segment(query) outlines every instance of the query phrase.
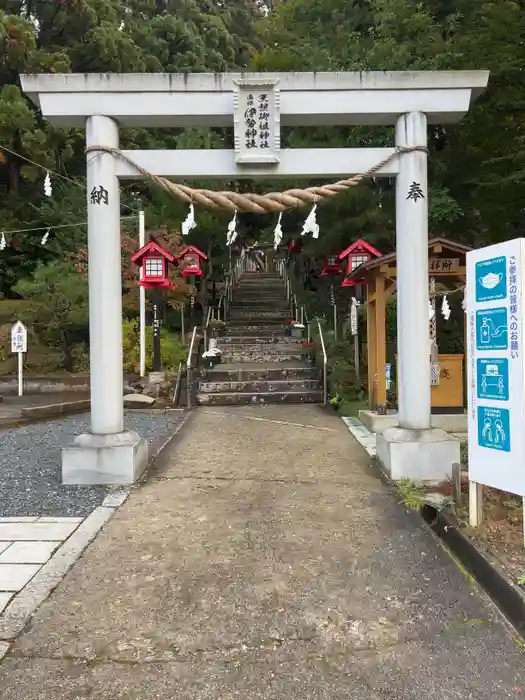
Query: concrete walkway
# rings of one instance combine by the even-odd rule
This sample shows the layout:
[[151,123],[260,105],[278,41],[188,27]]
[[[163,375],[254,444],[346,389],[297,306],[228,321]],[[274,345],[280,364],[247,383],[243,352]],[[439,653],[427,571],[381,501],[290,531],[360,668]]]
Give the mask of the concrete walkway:
[[203,409],[195,412],[169,456],[133,494],[38,613],[0,666],[1,700],[70,700],[81,699],[158,700],[419,700],[432,697],[482,700],[524,697],[525,654],[495,610],[458,569],[427,529],[409,515],[377,477],[365,452],[354,441],[341,420],[313,405]]

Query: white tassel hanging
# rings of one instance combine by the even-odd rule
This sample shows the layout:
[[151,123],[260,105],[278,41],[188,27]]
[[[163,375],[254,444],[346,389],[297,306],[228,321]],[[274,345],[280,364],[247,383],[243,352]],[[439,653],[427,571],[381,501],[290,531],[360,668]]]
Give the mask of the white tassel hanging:
[[450,317],[451,313],[450,304],[449,306],[448,300],[446,294],[445,296],[444,294],[442,303],[441,312],[444,318],[448,321]]
[[319,230],[320,228],[316,220],[316,211],[318,205],[314,204],[309,214],[304,223],[301,235],[305,235],[307,233],[312,233],[312,238],[317,239],[319,236]]
[[194,205],[190,203],[189,212],[185,220],[182,222],[181,229],[182,236],[187,236],[192,229],[196,228],[195,216],[194,209]]
[[282,215],[280,211],[277,223],[274,230],[274,250],[277,250],[283,238],[283,234],[281,225]]
[[429,321],[432,321],[434,317],[435,313],[435,311],[432,302],[433,301],[429,301]]
[[44,235],[41,240],[41,245],[45,246],[48,240],[50,233],[50,229],[47,229]]
[[237,218],[237,211],[235,211],[232,219],[228,225],[227,238],[226,242],[229,247],[236,239],[238,234],[236,230]]
[[465,286],[464,291],[464,293],[462,302],[462,306],[464,313],[467,313],[467,290]]
[[7,244],[6,243],[5,234],[2,232],[0,239],[0,250],[4,250],[5,249]]
[[49,170],[46,174],[44,182],[44,192],[47,197],[51,197],[52,195],[52,187],[50,175]]

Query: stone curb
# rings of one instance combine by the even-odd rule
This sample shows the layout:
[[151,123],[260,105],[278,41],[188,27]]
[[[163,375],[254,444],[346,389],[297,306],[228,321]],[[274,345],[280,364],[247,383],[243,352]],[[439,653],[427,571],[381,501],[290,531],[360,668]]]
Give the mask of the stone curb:
[[0,662],[8,652],[15,639],[23,630],[37,609],[60,583],[84,551],[127,499],[132,489],[144,481],[151,467],[157,464],[165,451],[172,444],[188,421],[190,414],[187,412],[174,431],[157,450],[150,460],[141,480],[133,486],[118,488],[106,496],[101,506],[93,510],[24,588],[0,616]]
[[32,420],[58,416],[70,413],[89,410],[90,406],[90,399],[81,400],[30,407],[21,408],[21,419]]
[[428,505],[422,508],[420,514],[430,527],[483,589],[500,610],[516,629],[521,636],[525,637],[525,592],[502,572],[497,565],[493,564],[487,556],[480,551],[472,540],[462,532],[454,515],[449,511],[439,511]]
[[[44,421],[49,418],[56,418],[76,413],[85,412],[90,411],[90,399],[64,403],[22,408],[19,416],[11,416],[4,418],[0,418],[0,429],[5,429],[21,427],[33,423]],[[125,406],[124,409],[135,412],[151,412],[162,413],[182,409],[167,407],[162,405],[154,406],[135,408]]]
[[[424,521],[436,536],[442,541],[453,557],[457,558],[457,564],[465,569],[481,587],[495,605],[521,636],[525,637],[525,591],[515,584],[484,554],[480,551],[471,539],[462,532],[457,520],[452,512],[445,510],[439,510],[427,502],[419,511],[411,511]],[[391,486],[396,485],[377,464],[375,456],[375,445],[371,444],[372,433],[356,418],[341,417],[348,430],[376,463],[380,477],[383,482]]]
[[67,402],[22,408],[19,415],[15,415],[2,418],[0,416],[0,429],[14,428],[19,427],[48,418],[53,418],[68,415],[74,413],[86,411],[90,410],[90,399]]

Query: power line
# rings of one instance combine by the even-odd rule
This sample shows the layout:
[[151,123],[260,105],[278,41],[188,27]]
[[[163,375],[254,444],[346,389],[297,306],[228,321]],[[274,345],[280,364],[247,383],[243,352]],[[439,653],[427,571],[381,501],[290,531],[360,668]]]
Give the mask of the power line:
[[[36,231],[61,229],[70,227],[74,227],[87,225],[87,221],[80,222],[69,224],[47,225],[43,226],[24,229],[4,230],[0,229],[0,233],[7,235],[18,233],[32,232]],[[119,217],[123,220],[135,219],[137,217],[129,215],[131,216],[127,216]]]
[[[64,175],[32,160],[13,150],[0,144],[0,149],[9,153],[46,172],[47,173],[64,181],[75,185],[83,190],[86,190],[86,185],[78,181]],[[122,206],[132,212],[138,214],[138,210],[127,204],[123,203]],[[102,154],[97,154],[90,160],[92,160]]]

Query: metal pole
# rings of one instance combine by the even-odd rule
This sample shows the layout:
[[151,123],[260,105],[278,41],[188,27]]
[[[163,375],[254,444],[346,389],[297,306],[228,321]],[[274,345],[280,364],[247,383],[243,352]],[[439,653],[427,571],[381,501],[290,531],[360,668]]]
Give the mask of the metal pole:
[[461,463],[452,463],[452,476],[453,498],[455,505],[456,509],[460,508],[462,504],[461,483]]
[[181,337],[183,345],[185,344],[185,320],[184,305],[181,309]]
[[18,352],[18,394],[19,397],[23,396],[23,352]]
[[359,343],[359,339],[357,333],[354,337],[354,359],[356,378],[360,382],[360,362]]
[[334,338],[336,342],[338,339],[337,317],[337,306],[335,302],[334,301],[333,307],[334,327]]
[[161,323],[160,318],[161,294],[160,290],[156,289],[153,292],[154,295],[153,300],[153,372],[160,372],[162,368],[161,357],[160,332]]
[[[146,291],[144,287],[140,286],[139,289],[139,323],[140,345],[140,376],[144,378],[146,371]],[[145,244],[145,222],[144,211],[140,210],[139,213],[139,248],[142,248]],[[140,279],[143,279],[143,268],[141,264],[140,269]]]

